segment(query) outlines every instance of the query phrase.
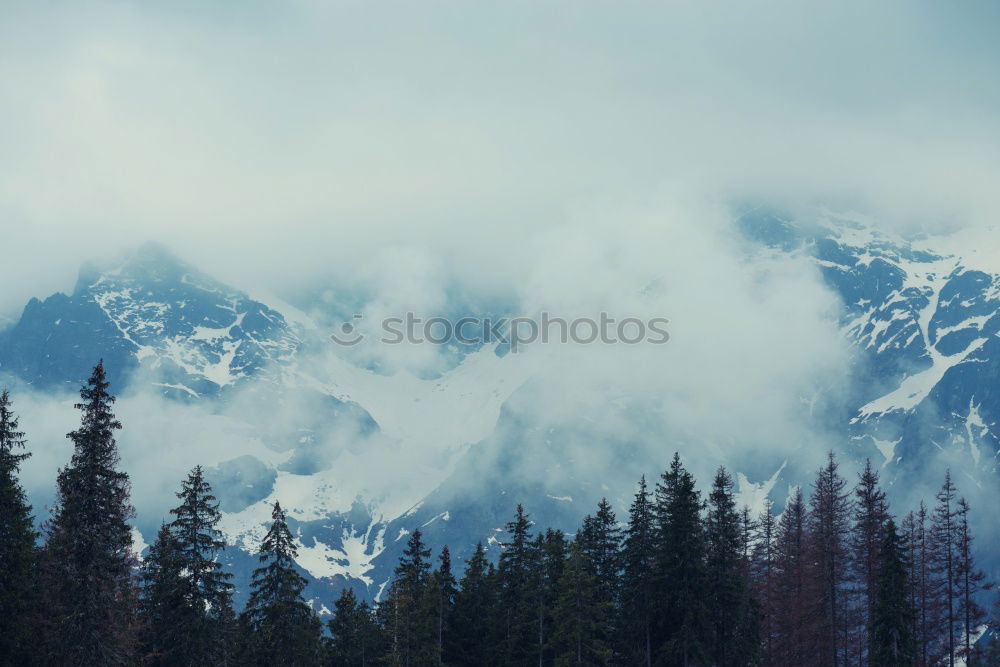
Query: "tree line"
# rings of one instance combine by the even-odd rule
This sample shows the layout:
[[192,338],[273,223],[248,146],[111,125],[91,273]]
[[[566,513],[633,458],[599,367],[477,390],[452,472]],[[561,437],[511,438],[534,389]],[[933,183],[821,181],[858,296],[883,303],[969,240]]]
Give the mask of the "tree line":
[[296,544],[279,503],[275,503],[244,611],[234,612],[232,575],[223,568],[219,504],[199,465],[181,483],[177,504],[142,560],[133,553],[129,477],[120,470],[114,432],[120,428],[102,363],[81,390],[81,427],[67,435],[75,447],[69,464],[58,472],[55,507],[38,532],[18,476],[26,444],[6,390],[0,393],[0,665],[506,665],[919,666],[1000,664],[1000,638],[978,640],[987,623],[997,627],[1000,605],[992,621],[980,602],[989,585],[974,559],[968,507],[947,472],[932,509],[921,504],[900,519],[893,516],[870,461],[850,488],[831,452],[808,490],[794,489],[780,515],[768,500],[758,517],[738,506],[732,476],[720,467],[705,497],[677,454],[651,490],[643,477],[623,522],[604,498],[572,536],[551,528],[537,530],[520,504],[499,541],[499,558],[491,559],[480,541],[458,578],[447,546],[434,559],[419,530],[413,531],[380,600],[370,604],[345,587],[326,625],[302,595],[307,582],[295,564]]

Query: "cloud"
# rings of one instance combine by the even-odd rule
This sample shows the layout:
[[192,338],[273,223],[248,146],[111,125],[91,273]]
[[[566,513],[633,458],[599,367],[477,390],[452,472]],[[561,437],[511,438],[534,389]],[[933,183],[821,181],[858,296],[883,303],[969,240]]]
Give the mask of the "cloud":
[[581,208],[648,201],[665,185],[724,197],[750,195],[810,202],[818,197],[851,199],[898,215],[971,220],[996,213],[997,136],[997,49],[988,31],[997,10],[987,2],[948,7],[899,2],[820,4],[790,2],[649,4],[506,3],[502,6],[392,3],[375,12],[360,3],[298,3],[278,8],[259,3],[221,9],[183,3],[167,9],[100,3],[48,9],[6,4],[3,37],[4,154],[0,159],[0,223],[20,282],[4,292],[0,311],[11,313],[35,293],[70,288],[77,264],[99,253],[157,237],[205,268],[238,285],[264,284],[289,293],[322,279],[348,280],[386,243],[433,248],[433,259],[468,281],[497,280],[501,259],[537,229],[559,226]]

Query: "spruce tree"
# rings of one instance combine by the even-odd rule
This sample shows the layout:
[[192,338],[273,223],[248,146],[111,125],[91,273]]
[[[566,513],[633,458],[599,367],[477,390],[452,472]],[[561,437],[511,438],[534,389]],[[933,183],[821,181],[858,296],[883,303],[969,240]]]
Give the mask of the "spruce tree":
[[380,610],[390,636],[391,644],[391,663],[403,665],[430,665],[439,663],[437,611],[440,593],[437,583],[431,576],[430,550],[423,543],[421,531],[415,530],[410,536],[404,551],[395,570],[395,578],[384,604],[380,605]]
[[622,576],[620,612],[618,616],[618,633],[623,660],[628,664],[651,666],[654,658],[652,640],[654,613],[653,580],[655,561],[655,530],[652,504],[644,475],[630,507],[622,555]]
[[454,650],[452,656],[453,664],[462,665],[485,665],[491,663],[494,652],[491,644],[497,633],[492,632],[497,614],[498,597],[496,575],[487,559],[483,543],[479,542],[467,564],[457,592],[453,620]]
[[521,664],[537,661],[537,602],[536,569],[539,559],[537,549],[530,536],[531,523],[522,505],[517,505],[514,519],[506,524],[507,537],[503,544],[503,550],[499,559],[498,573],[500,601],[499,606],[501,628],[503,637],[500,649],[502,661],[509,664]]
[[783,665],[807,665],[808,656],[809,632],[803,612],[807,608],[808,594],[806,573],[808,562],[805,525],[806,511],[801,488],[795,487],[780,517],[776,533],[772,574],[774,580],[771,586],[773,593],[773,624],[774,632],[772,664]]
[[169,664],[173,655],[173,648],[183,642],[185,638],[179,635],[175,621],[178,611],[185,609],[182,556],[175,537],[165,522],[159,530],[142,563],[140,578],[142,584],[138,609],[142,620],[140,638],[142,662],[152,664]]
[[711,630],[711,662],[719,667],[752,664],[758,652],[756,605],[751,596],[744,566],[744,540],[742,536],[740,514],[736,511],[732,476],[720,466],[714,479],[705,518],[707,601]]
[[135,512],[129,503],[129,475],[117,470],[119,456],[113,433],[122,427],[111,410],[115,399],[109,392],[103,364],[99,362],[80,393],[82,402],[75,406],[81,413],[81,427],[66,436],[73,441],[74,450],[70,464],[59,472],[56,504],[48,527],[44,549],[44,583],[51,642],[49,660],[55,663],[99,665],[123,664],[131,660],[134,642],[134,598],[131,574],[135,562],[129,521]]
[[444,546],[439,557],[439,565],[433,576],[436,584],[435,588],[437,593],[436,606],[437,646],[438,653],[446,664],[450,663],[449,655],[452,642],[451,632],[457,586],[456,580],[452,572],[450,552],[447,546]]
[[558,585],[559,593],[554,613],[555,623],[552,645],[556,666],[609,665],[612,655],[612,650],[605,640],[605,629],[610,622],[613,609],[603,592],[593,572],[593,565],[588,562],[578,541],[574,541],[569,547],[569,556],[566,562]]
[[225,548],[225,543],[217,526],[220,519],[219,504],[204,476],[201,466],[196,466],[182,483],[181,491],[176,494],[181,504],[170,511],[176,518],[169,525],[181,572],[180,579],[182,604],[173,610],[169,624],[177,639],[170,645],[170,664],[199,665],[221,665],[227,658],[229,626],[233,616],[231,602],[233,586],[230,582],[232,575],[224,570],[218,558]]
[[858,661],[863,663],[867,660],[865,655],[869,645],[868,632],[873,622],[874,598],[878,574],[879,554],[882,544],[885,525],[889,517],[885,494],[880,488],[878,472],[872,468],[870,459],[866,459],[865,465],[854,491],[855,499],[854,523],[851,538],[851,554],[852,564],[857,576],[856,594],[858,599],[855,630],[852,634],[856,641]]
[[957,525],[956,573],[958,594],[957,611],[960,626],[958,655],[964,658],[967,664],[976,664],[977,660],[974,650],[974,642],[980,628],[986,620],[986,611],[978,602],[980,591],[992,589],[990,584],[985,582],[985,573],[977,567],[972,547],[973,541],[968,519],[969,506],[964,498],[959,498],[956,515]]
[[7,389],[0,391],[0,655],[12,663],[27,664],[32,658],[36,638],[32,636],[32,602],[34,594],[33,586],[37,556],[35,543],[37,535],[34,529],[31,507],[27,502],[25,493],[18,480],[20,464],[31,455],[24,451],[26,441],[23,432],[18,431],[18,419],[11,410],[11,403]]
[[924,502],[920,501],[916,514],[911,512],[907,519],[909,557],[910,567],[910,584],[912,605],[916,611],[913,626],[916,657],[915,664],[919,667],[927,667],[930,663],[931,647],[932,595],[930,546],[927,525],[928,512]]
[[819,664],[839,665],[844,663],[848,654],[849,630],[847,608],[848,597],[847,588],[850,579],[848,544],[852,507],[849,493],[845,491],[846,481],[841,476],[832,450],[828,455],[826,464],[818,472],[813,486],[808,517],[809,550],[812,567],[811,572],[812,598],[809,616],[812,626],[815,643],[812,659]]
[[752,550],[751,580],[753,589],[760,606],[760,624],[762,664],[766,666],[776,664],[775,645],[777,630],[775,620],[777,611],[776,606],[776,573],[778,525],[773,508],[773,502],[769,499],[765,499],[763,509],[757,521]]
[[930,628],[933,634],[930,640],[930,660],[954,667],[957,648],[958,618],[957,602],[960,596],[957,584],[958,547],[957,493],[948,470],[943,484],[937,495],[938,503],[933,512],[930,529],[928,560],[931,575],[929,601]]
[[555,631],[555,611],[559,597],[559,582],[562,576],[568,552],[568,545],[564,533],[559,530],[547,529],[543,537],[540,533],[536,542],[541,561],[540,566],[536,568],[540,593],[538,596],[539,622],[538,644],[541,648],[542,664],[552,664],[555,659],[551,639]]
[[295,568],[296,548],[280,504],[276,502],[272,512],[273,522],[261,545],[259,559],[262,565],[253,571],[250,595],[246,609],[241,616],[241,641],[244,645],[241,657],[245,663],[260,665],[314,665],[319,663],[321,624],[315,613],[301,596],[307,582]]
[[327,623],[330,636],[327,646],[325,663],[331,667],[364,667],[375,664],[380,659],[380,634],[371,610],[366,602],[359,603],[352,589],[344,588],[335,603],[333,616]]
[[890,517],[881,528],[882,538],[876,572],[875,590],[872,599],[872,619],[869,637],[870,649],[868,660],[870,664],[888,667],[907,667],[914,664],[916,657],[916,648],[912,631],[915,611],[912,605],[909,590],[906,538],[898,533],[894,522]]
[[618,595],[617,584],[620,578],[622,531],[619,527],[612,507],[606,498],[602,498],[594,515],[584,518],[580,546],[592,568],[592,572],[597,578],[599,585],[603,590],[602,594],[609,603],[616,604]]
[[681,463],[679,455],[675,453],[670,468],[663,473],[661,482],[657,485],[655,514],[657,523],[656,568],[654,587],[658,608],[655,617],[658,621],[654,641],[660,662],[685,665],[708,662],[711,636],[706,604],[708,591],[705,567],[705,538],[700,514],[702,503],[693,478]]

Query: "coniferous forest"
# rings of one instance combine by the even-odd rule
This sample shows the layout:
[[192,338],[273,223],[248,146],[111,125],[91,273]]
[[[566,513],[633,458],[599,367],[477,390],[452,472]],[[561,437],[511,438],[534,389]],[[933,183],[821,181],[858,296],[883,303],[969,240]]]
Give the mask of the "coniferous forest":
[[178,486],[176,506],[142,559],[133,554],[129,476],[120,466],[114,435],[120,427],[102,363],[80,391],[80,427],[68,435],[74,446],[72,458],[58,474],[56,502],[39,532],[17,475],[29,452],[8,392],[0,393],[0,662],[5,665],[634,665],[800,665],[1000,665],[1000,640],[982,628],[997,624],[1000,609],[987,609],[983,601],[991,587],[975,563],[969,506],[947,472],[935,498],[903,512],[892,510],[870,462],[856,480],[844,478],[832,453],[808,487],[794,491],[779,515],[769,502],[759,516],[737,505],[732,476],[721,467],[706,488],[700,488],[677,454],[654,484],[640,479],[631,505],[620,515],[603,499],[573,535],[534,525],[527,510],[518,505],[505,529],[498,558],[491,558],[481,542],[461,568],[445,547],[434,555],[415,530],[381,599],[373,604],[344,589],[325,624],[302,596],[306,581],[295,565],[296,543],[276,502],[244,610],[233,609],[233,584],[219,557],[226,546],[219,528],[219,504],[199,465]]

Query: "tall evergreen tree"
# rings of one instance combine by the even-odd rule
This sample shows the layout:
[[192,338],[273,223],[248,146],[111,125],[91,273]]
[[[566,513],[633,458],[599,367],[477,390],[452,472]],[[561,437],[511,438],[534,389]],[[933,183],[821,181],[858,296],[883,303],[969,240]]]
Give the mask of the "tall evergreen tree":
[[597,578],[599,586],[603,589],[602,594],[608,602],[617,603],[617,584],[620,579],[622,531],[618,524],[612,507],[606,498],[602,498],[594,515],[584,518],[580,546],[592,568],[592,572]]
[[241,616],[241,642],[245,645],[240,659],[248,664],[263,665],[289,665],[302,666],[318,664],[320,659],[320,643],[321,627],[319,619],[301,596],[307,582],[295,568],[296,547],[280,505],[276,501],[272,513],[273,522],[260,547],[260,567],[253,572],[250,595],[246,609]]
[[142,562],[140,578],[142,584],[138,609],[143,622],[140,637],[142,662],[152,664],[170,664],[173,647],[184,642],[184,637],[180,636],[175,621],[179,611],[185,609],[182,555],[175,538],[168,525],[164,522]]
[[[171,596],[179,592],[179,604],[174,605],[163,625],[174,637],[173,641],[157,643],[168,648],[165,664],[218,665],[227,662],[233,613],[231,603],[232,591],[231,574],[224,571],[218,557],[226,546],[217,525],[220,519],[219,504],[204,476],[201,466],[196,466],[182,483],[181,491],[176,494],[181,504],[170,511],[176,518],[167,526],[173,539],[162,545],[155,555],[168,558],[169,562],[154,566],[165,574],[172,565],[176,570],[170,574],[179,590],[170,592]],[[157,594],[155,587],[150,595]]]
[[654,587],[658,604],[656,640],[658,661],[667,664],[690,665],[708,661],[711,634],[706,610],[707,586],[705,567],[705,538],[700,514],[702,503],[693,478],[681,463],[679,455],[675,453],[669,469],[664,472],[656,490],[657,554]]
[[[446,664],[450,662],[450,649],[452,645],[451,638],[452,623],[457,587],[457,582],[452,572],[450,552],[447,546],[444,546],[439,556],[439,565],[433,576],[436,583],[435,589],[437,593],[436,608],[437,642],[438,653]],[[446,646],[449,650],[446,653]]]
[[[613,508],[606,498],[602,498],[594,515],[585,517],[578,541],[586,563],[591,568],[590,572],[596,579],[600,602],[613,610],[618,604],[621,564],[622,531],[618,524]],[[603,644],[614,647],[614,628],[613,624],[601,628]]]
[[544,536],[540,533],[536,543],[540,558],[540,564],[536,567],[538,584],[540,591],[538,597],[538,644],[541,648],[540,660],[539,664],[552,665],[555,659],[552,638],[555,632],[555,612],[559,597],[559,585],[564,569],[569,548],[564,533],[558,530],[547,529]]
[[908,540],[910,571],[910,585],[912,606],[915,610],[913,633],[915,645],[915,664],[919,667],[928,667],[931,659],[931,625],[932,615],[931,605],[932,595],[930,545],[927,524],[928,511],[922,500],[916,513],[911,512],[906,521]]
[[812,658],[815,663],[835,666],[845,664],[848,653],[849,631],[847,608],[847,585],[849,581],[848,542],[852,507],[849,493],[845,491],[846,481],[840,475],[833,451],[828,453],[827,462],[818,472],[813,486],[808,517],[809,552],[812,565],[811,577],[812,601],[810,616],[813,626],[814,650]]
[[123,664],[131,660],[134,642],[134,598],[131,571],[135,562],[129,521],[135,513],[129,502],[129,475],[117,470],[119,456],[113,433],[122,426],[111,411],[115,397],[110,395],[103,364],[99,362],[80,393],[82,402],[75,406],[81,413],[81,427],[66,436],[73,441],[74,451],[70,464],[59,472],[56,505],[48,528],[44,550],[44,568],[51,642],[49,660],[55,663],[102,665]]
[[957,651],[958,617],[957,602],[960,596],[957,584],[958,539],[957,504],[957,492],[951,478],[950,471],[947,471],[943,485],[937,495],[938,502],[933,512],[930,529],[928,558],[931,577],[929,607],[930,625],[935,631],[931,641],[931,661],[946,664],[953,667]]
[[872,615],[871,630],[869,634],[870,650],[867,660],[873,665],[889,667],[907,667],[914,664],[916,657],[915,643],[912,631],[915,611],[912,605],[909,590],[906,538],[898,533],[894,522],[890,517],[880,530],[882,536],[876,573],[875,589],[872,601]]
[[763,509],[756,524],[756,533],[752,553],[752,570],[751,577],[752,585],[760,605],[761,613],[760,624],[762,664],[768,666],[775,664],[776,608],[776,558],[777,524],[772,501],[766,498]]
[[629,520],[624,541],[622,560],[623,569],[620,612],[618,620],[618,629],[620,652],[625,663],[651,667],[653,662],[653,628],[654,614],[653,581],[655,562],[656,538],[652,502],[643,475],[629,511]]
[[957,540],[955,572],[958,593],[957,612],[959,620],[959,645],[958,654],[965,659],[967,665],[977,663],[973,645],[981,627],[986,619],[986,611],[978,602],[980,591],[991,589],[992,585],[985,583],[985,573],[977,567],[972,547],[973,541],[968,518],[969,506],[964,498],[960,498],[956,512],[957,530]]
[[23,432],[18,430],[18,420],[11,409],[11,403],[7,389],[0,391],[0,655],[14,664],[28,664],[32,659],[36,639],[32,634],[32,602],[34,595],[33,586],[37,556],[35,544],[36,538],[30,506],[18,478],[20,464],[31,455],[24,451],[26,441]]
[[565,564],[559,583],[559,595],[555,610],[555,625],[552,643],[556,666],[609,665],[612,655],[612,650],[605,640],[605,629],[610,623],[613,610],[611,603],[606,599],[601,587],[578,541],[574,541],[570,546],[568,559]]
[[327,647],[325,663],[331,667],[366,667],[377,663],[380,657],[380,634],[371,610],[366,602],[359,602],[351,589],[345,588],[335,602],[333,617],[329,620],[327,625],[330,635]]
[[856,573],[857,585],[855,589],[857,600],[853,637],[855,641],[857,661],[863,665],[867,659],[866,654],[869,644],[868,632],[873,623],[874,601],[880,559],[879,554],[883,540],[883,532],[889,516],[884,492],[880,489],[878,472],[872,468],[870,458],[866,460],[854,492],[855,500],[854,522],[850,546],[852,565]]
[[453,629],[454,641],[453,665],[484,665],[492,663],[494,653],[492,644],[497,633],[491,631],[495,625],[498,601],[496,575],[487,559],[483,544],[478,542],[472,557],[468,561],[456,595]]
[[423,543],[421,531],[415,530],[410,536],[404,551],[395,570],[395,579],[384,604],[380,605],[380,612],[387,626],[391,642],[390,662],[399,666],[439,664],[437,612],[439,597],[439,588],[431,577],[430,551]]
[[806,510],[801,488],[795,487],[781,515],[776,533],[775,558],[773,569],[774,583],[773,623],[775,628],[773,664],[792,667],[807,664],[809,659],[808,645],[810,640],[807,624],[803,612],[808,606],[807,571],[808,559],[805,528]]
[[743,542],[740,518],[735,505],[732,476],[721,466],[717,471],[709,497],[705,520],[707,601],[711,630],[711,663],[719,667],[754,664],[759,647],[756,620],[756,605],[751,598],[743,562]]
[[507,538],[503,544],[503,550],[499,558],[498,575],[500,601],[499,606],[501,628],[503,636],[500,649],[500,660],[507,664],[524,664],[537,662],[538,653],[537,636],[537,591],[535,574],[539,559],[538,551],[530,536],[531,523],[522,505],[517,505],[514,519],[506,524]]

